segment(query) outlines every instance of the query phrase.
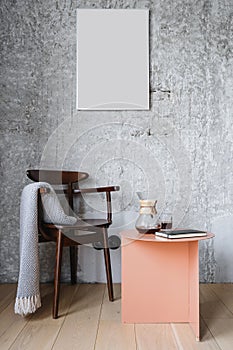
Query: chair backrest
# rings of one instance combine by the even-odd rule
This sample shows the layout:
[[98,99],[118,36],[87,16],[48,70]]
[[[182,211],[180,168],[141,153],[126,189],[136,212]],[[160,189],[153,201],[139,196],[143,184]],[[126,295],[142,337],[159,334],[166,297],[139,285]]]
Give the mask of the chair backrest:
[[85,179],[89,177],[88,173],[75,171],[52,170],[41,169],[31,169],[26,172],[28,177],[33,181],[38,182],[40,181],[45,182],[56,185],[62,185],[66,184],[75,183]]

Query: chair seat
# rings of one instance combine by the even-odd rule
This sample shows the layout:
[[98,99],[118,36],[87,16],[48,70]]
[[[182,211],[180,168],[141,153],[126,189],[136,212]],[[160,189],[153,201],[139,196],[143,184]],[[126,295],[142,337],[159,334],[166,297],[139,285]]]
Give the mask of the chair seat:
[[44,223],[44,225],[48,228],[52,229],[54,228],[63,230],[68,229],[75,229],[79,230],[84,229],[90,229],[91,231],[91,227],[104,227],[108,228],[111,224],[112,223],[107,220],[103,219],[82,219],[84,220],[80,220],[74,225],[64,225],[56,224]]
[[112,223],[105,219],[83,219],[84,222],[92,226],[97,227],[109,227],[111,224]]

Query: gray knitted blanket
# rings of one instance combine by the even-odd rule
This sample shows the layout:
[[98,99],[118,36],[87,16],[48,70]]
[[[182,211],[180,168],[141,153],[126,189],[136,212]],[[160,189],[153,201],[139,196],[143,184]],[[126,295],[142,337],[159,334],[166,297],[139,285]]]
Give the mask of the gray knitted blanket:
[[34,312],[41,306],[41,302],[39,286],[39,260],[38,237],[38,211],[37,204],[38,188],[49,188],[50,192],[42,195],[42,199],[44,210],[44,220],[48,223],[74,225],[77,221],[75,217],[66,215],[52,187],[48,183],[42,182],[26,185],[22,192],[20,207],[20,267],[17,292],[15,304],[14,312],[23,316]]

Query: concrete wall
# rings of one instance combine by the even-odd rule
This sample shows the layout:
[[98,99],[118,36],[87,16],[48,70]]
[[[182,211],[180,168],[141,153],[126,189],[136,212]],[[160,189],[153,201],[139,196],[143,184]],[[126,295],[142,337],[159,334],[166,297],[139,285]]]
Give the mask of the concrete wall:
[[[173,214],[175,225],[211,230],[216,234],[216,239],[200,244],[200,281],[211,281],[233,282],[232,265],[233,203],[233,101],[233,2],[229,0],[209,0],[95,1],[50,0],[46,1],[24,0],[1,0],[1,130],[1,229],[0,274],[1,282],[13,282],[17,280],[19,264],[19,212],[20,194],[24,185],[28,183],[25,172],[28,167],[40,166],[53,168],[80,169],[92,174],[86,185],[120,184],[121,192],[114,195],[114,225],[110,232],[118,234],[121,228],[134,226],[138,203],[136,191],[149,189],[158,200],[158,210],[168,205]],[[130,111],[78,112],[75,107],[76,81],[76,7],[91,8],[150,8],[150,92],[151,111],[134,112]],[[83,281],[104,281],[104,274],[102,254],[88,247],[80,247],[79,278]],[[54,246],[50,244],[40,245],[41,263],[41,279],[45,281],[53,279]],[[112,252],[114,281],[120,281],[120,250]],[[65,252],[62,276],[65,281],[69,276],[68,252]],[[96,208],[96,198],[86,201],[92,208]],[[103,198],[99,208],[103,210]]]

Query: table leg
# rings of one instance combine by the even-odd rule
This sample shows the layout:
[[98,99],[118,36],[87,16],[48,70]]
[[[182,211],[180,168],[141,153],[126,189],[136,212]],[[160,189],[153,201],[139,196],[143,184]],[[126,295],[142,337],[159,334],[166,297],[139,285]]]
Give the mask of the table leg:
[[193,330],[196,337],[196,340],[199,341],[200,339],[200,323],[199,318],[200,320],[199,313],[199,258],[198,245],[198,241],[193,241],[195,242],[189,242],[189,293],[190,303],[189,318],[189,322]]

